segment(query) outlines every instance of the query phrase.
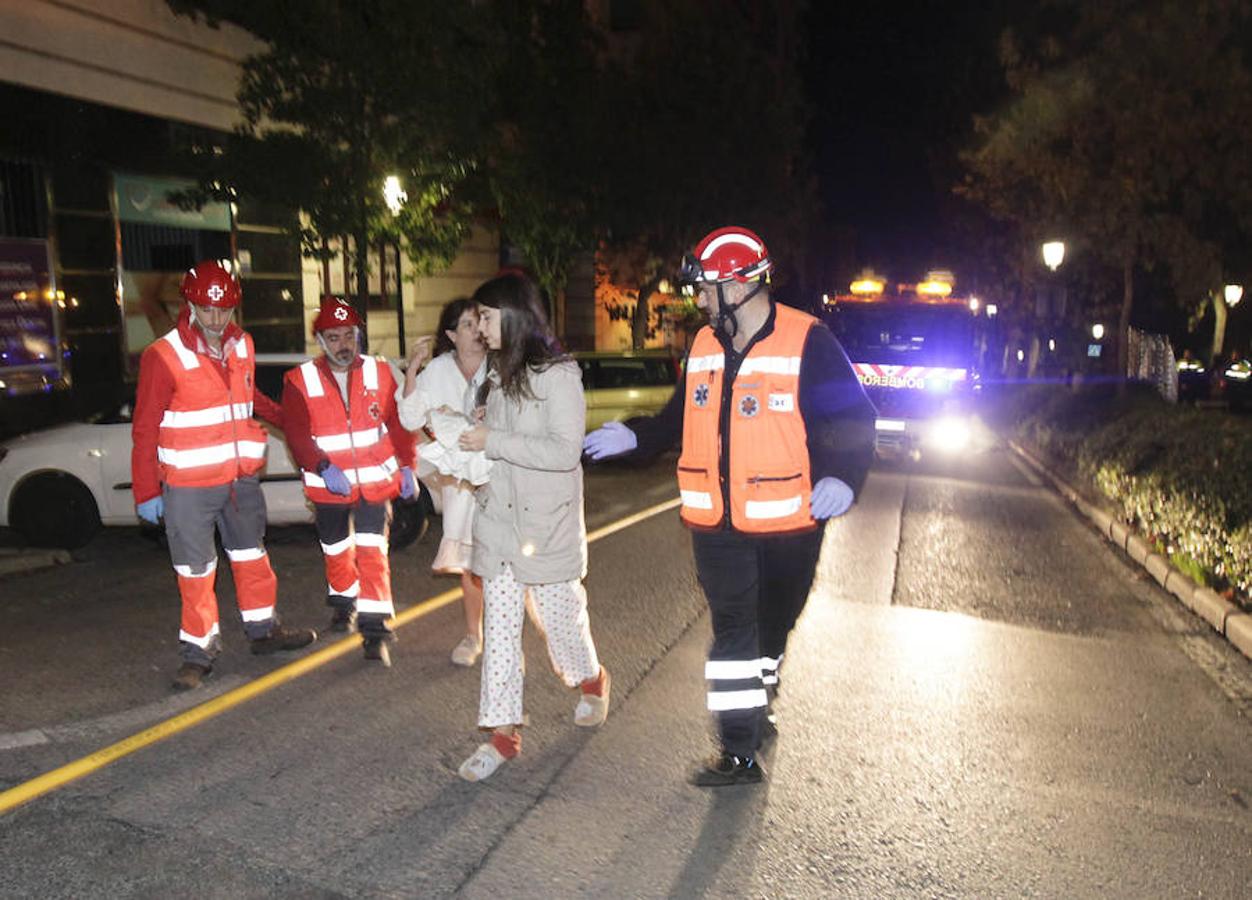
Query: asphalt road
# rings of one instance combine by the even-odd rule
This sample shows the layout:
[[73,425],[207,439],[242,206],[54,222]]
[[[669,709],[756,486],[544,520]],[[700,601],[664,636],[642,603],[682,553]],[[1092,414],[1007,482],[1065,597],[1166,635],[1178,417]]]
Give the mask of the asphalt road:
[[[700,679],[708,628],[684,530],[671,511],[593,543],[588,584],[594,633],[615,684],[607,725],[589,734],[571,725],[575,697],[551,676],[540,641],[528,636],[527,728],[523,755],[481,786],[460,782],[454,769],[473,748],[477,677],[446,662],[459,630],[457,609],[447,607],[402,628],[391,671],[368,668],[354,652],[175,737],[152,745],[0,818],[0,896],[396,897],[1093,896],[1252,895],[1252,667],[1108,546],[996,444],[959,463],[878,467],[853,513],[829,527],[817,585],[788,651],[781,702],[782,734],[765,757],[771,778],[762,786],[707,792],[686,785],[686,770],[711,744]],[[177,608],[166,558],[131,531],[102,537],[76,565],[0,581],[0,791],[137,731],[177,709],[165,686],[174,661]],[[674,495],[669,464],[641,468],[599,467],[588,471],[588,520],[592,528]],[[290,529],[270,536],[283,607],[292,622],[321,622],[320,563],[310,530]],[[451,586],[426,574],[437,533],[393,563],[402,608]],[[208,690],[221,692],[282,663],[250,657],[228,613],[227,650]]]

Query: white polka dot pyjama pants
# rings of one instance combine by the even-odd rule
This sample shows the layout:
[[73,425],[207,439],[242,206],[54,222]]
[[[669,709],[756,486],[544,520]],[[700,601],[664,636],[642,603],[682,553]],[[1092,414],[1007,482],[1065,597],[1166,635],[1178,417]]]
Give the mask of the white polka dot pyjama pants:
[[599,675],[600,666],[590,630],[585,591],[580,580],[536,585],[521,584],[515,580],[511,566],[506,565],[501,575],[484,579],[484,637],[478,725],[486,728],[524,724],[523,699],[524,663],[522,640],[528,593],[532,617],[545,635],[550,659],[555,670],[567,686],[573,687]]

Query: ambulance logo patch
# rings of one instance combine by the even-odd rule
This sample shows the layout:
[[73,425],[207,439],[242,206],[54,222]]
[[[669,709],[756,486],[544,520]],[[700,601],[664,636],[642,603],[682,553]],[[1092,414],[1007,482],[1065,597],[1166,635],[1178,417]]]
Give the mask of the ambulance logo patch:
[[772,412],[790,412],[794,411],[794,398],[793,394],[787,393],[770,393],[768,400],[768,409]]
[[754,395],[749,394],[744,396],[740,401],[738,406],[738,410],[741,415],[747,418],[755,417],[758,413],[760,408],[759,402]]
[[368,406],[368,413],[373,420],[377,421],[381,419],[381,412],[379,403],[375,401]]
[[346,321],[348,318],[348,312],[342,305],[335,309],[333,314],[336,319],[340,321]]
[[697,407],[706,407],[709,397],[709,387],[707,383],[701,383],[696,386],[693,393],[693,401]]

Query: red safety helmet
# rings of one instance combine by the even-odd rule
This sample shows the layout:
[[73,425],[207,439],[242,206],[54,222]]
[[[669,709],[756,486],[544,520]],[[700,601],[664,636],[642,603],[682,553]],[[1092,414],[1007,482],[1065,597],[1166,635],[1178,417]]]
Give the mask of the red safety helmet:
[[751,230],[737,226],[729,226],[710,232],[696,246],[693,252],[684,257],[681,275],[684,281],[713,283],[733,281],[744,283],[769,272],[773,267],[767,249],[762,239]]
[[350,326],[357,327],[362,326],[362,321],[356,310],[345,300],[331,295],[327,295],[322,298],[319,311],[312,324],[313,334],[333,328]]
[[219,308],[234,308],[239,305],[241,298],[241,289],[239,283],[230,270],[220,262],[215,260],[206,260],[198,263],[185,274],[180,287],[180,293],[184,299],[195,305]]

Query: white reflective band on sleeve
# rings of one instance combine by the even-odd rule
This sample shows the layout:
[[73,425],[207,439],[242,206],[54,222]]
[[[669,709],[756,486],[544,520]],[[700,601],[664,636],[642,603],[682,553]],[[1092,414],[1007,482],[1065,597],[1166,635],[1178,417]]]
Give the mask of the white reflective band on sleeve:
[[394,615],[394,607],[392,602],[361,598],[358,598],[356,602],[356,609],[358,613],[379,614],[390,616]]
[[767,673],[762,675],[762,684],[769,685],[777,684],[779,679],[776,673]]
[[364,356],[362,362],[362,374],[364,389],[370,391],[377,391],[379,382],[378,374],[377,361],[373,356]]
[[707,660],[705,666],[705,678],[709,680],[727,680],[757,678],[762,675],[762,666],[760,658],[750,660]]
[[248,610],[240,610],[243,622],[253,622],[264,621],[272,618],[274,613],[274,606],[263,607],[263,608]]
[[214,559],[205,565],[205,570],[197,573],[192,569],[197,569],[201,566],[178,565],[176,563],[173,567],[177,575],[187,578],[202,578],[210,576],[214,574],[218,560]]
[[749,356],[743,363],[739,371],[740,376],[759,374],[798,375],[800,371],[800,357],[767,356],[757,357]]
[[246,562],[260,559],[266,555],[265,551],[260,548],[248,548],[244,549],[233,550],[227,549],[226,552],[231,562]]
[[358,546],[376,548],[385,550],[388,545],[388,540],[384,535],[380,534],[365,532],[357,532],[355,538]]
[[750,519],[772,519],[785,517],[800,511],[802,499],[800,495],[789,498],[772,501],[746,501],[745,506],[745,516]]
[[332,587],[328,585],[328,595],[355,598],[359,595],[360,588],[359,581],[354,581],[349,587],[342,590],[336,590]]
[[238,448],[238,454],[240,458],[260,459],[264,458],[266,450],[266,444],[263,442],[249,441],[240,441],[235,444]]
[[323,396],[324,392],[323,385],[314,361],[310,360],[302,364],[299,368],[304,381],[306,392],[310,398]]
[[180,629],[179,634],[179,640],[193,644],[204,649],[208,647],[213,640],[220,632],[219,624],[215,623],[211,628],[208,634],[202,637],[193,635],[185,631]]
[[244,338],[240,338],[236,343],[235,350],[237,357],[244,359],[248,359],[248,351],[247,342]]
[[707,707],[709,711],[723,711],[759,708],[767,706],[767,698],[766,691],[762,688],[749,690],[724,692],[710,691],[707,696]]
[[762,671],[777,671],[783,657],[781,655],[777,658],[761,657],[760,662]]
[[174,350],[185,370],[186,369],[196,369],[199,365],[197,355],[185,346],[180,337],[176,329],[167,333],[163,338]]
[[687,372],[689,375],[704,371],[709,371],[720,370],[724,368],[724,353],[697,357],[689,357],[687,365]]
[[328,556],[336,556],[354,547],[354,539],[350,534],[348,537],[338,542],[329,544],[322,542],[321,546],[324,554]]
[[694,509],[703,509],[708,510],[713,508],[711,493],[687,490],[680,491],[682,505]]
[[303,481],[306,486],[325,489],[325,480],[314,472],[305,470],[303,473]]

